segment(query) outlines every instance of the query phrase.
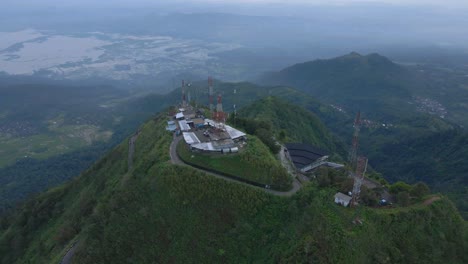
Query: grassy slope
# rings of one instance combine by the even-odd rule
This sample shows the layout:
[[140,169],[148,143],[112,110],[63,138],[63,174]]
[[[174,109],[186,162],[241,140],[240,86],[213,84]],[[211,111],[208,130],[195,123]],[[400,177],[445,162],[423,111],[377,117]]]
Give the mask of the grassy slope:
[[187,148],[185,143],[182,140],[176,148],[181,159],[187,162],[201,167],[206,168],[249,180],[262,184],[267,184],[278,190],[289,190],[291,187],[291,179],[287,172],[271,153],[267,147],[257,138],[253,136],[249,136],[247,146],[241,150],[239,154],[231,154],[227,155],[194,153]]
[[267,194],[260,190],[214,178],[189,168],[170,165],[168,152],[171,136],[164,131],[164,121],[158,123],[151,121],[145,124],[137,142],[134,171],[127,173],[127,142],[123,143],[98,162],[80,177],[65,185],[52,190],[27,203],[23,209],[11,219],[12,224],[5,230],[0,231],[0,263],[57,263],[72,242],[79,239],[75,263],[193,263],[226,262],[230,263],[265,262],[293,263],[298,262],[347,263],[466,263],[467,242],[466,225],[449,201],[445,198],[427,206],[417,205],[409,208],[385,210],[363,209],[359,212],[365,224],[355,227],[351,222],[354,210],[336,206],[332,203],[333,189],[318,189],[312,183],[291,198],[281,198]]

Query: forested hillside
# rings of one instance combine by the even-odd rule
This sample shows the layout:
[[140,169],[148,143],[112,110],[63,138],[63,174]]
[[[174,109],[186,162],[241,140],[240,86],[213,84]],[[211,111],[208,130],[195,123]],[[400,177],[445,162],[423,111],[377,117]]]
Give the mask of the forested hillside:
[[318,117],[313,113],[302,108],[289,103],[277,97],[270,96],[260,100],[250,105],[243,108],[239,111],[236,119],[232,118],[231,122],[245,127],[249,133],[255,133],[255,127],[259,126],[254,124],[250,125],[248,120],[252,119],[258,122],[264,122],[271,125],[258,133],[268,134],[264,138],[275,138],[280,141],[285,142],[303,142],[312,144],[329,152],[339,155],[346,155],[345,151],[345,146],[335,137],[331,133]]
[[466,115],[467,107],[465,103],[468,96],[468,78],[463,74],[451,69],[444,69],[421,65],[410,66],[397,64],[378,54],[362,55],[354,53],[330,59],[310,61],[293,65],[278,72],[267,74],[261,78],[260,83],[271,85],[288,85],[299,89],[324,102],[336,105],[348,110],[357,109],[368,113],[368,117],[372,119],[382,119],[388,122],[393,122],[403,117],[416,117],[415,112],[421,112],[444,118],[460,125],[468,126],[468,119]]
[[[216,178],[187,167],[176,166],[169,163],[169,147],[172,136],[164,130],[166,118],[161,115],[142,126],[136,145],[133,170],[127,171],[128,144],[126,140],[81,175],[67,184],[53,189],[26,203],[16,214],[0,221],[0,254],[2,263],[57,263],[73,244],[75,252],[72,263],[138,263],[169,262],[182,263],[223,262],[227,263],[260,262],[381,263],[467,263],[468,240],[466,224],[446,197],[428,204],[418,204],[404,208],[382,209],[362,208],[358,211],[334,205],[332,196],[337,191],[332,187],[319,189],[315,183],[306,184],[300,192],[290,198],[276,197],[261,190]],[[354,225],[351,220],[358,214],[363,221],[362,225]]]
[[468,219],[468,163],[465,161],[468,156],[468,132],[459,130],[453,130],[451,131],[436,133],[432,135],[411,140],[406,140],[393,144],[387,144],[380,150],[374,154],[373,164],[388,176],[387,180],[394,181],[403,180],[411,183],[423,181],[432,186],[434,191],[440,191],[446,193],[449,197],[453,199],[464,217]]
[[391,118],[402,113],[411,107],[406,100],[412,96],[408,88],[413,81],[410,74],[403,68],[393,63],[388,59],[377,54],[362,56],[356,53],[328,60],[319,60],[297,64],[265,77],[264,82],[270,84],[290,85],[308,93],[321,100],[351,109],[360,109],[367,112],[376,111],[374,114]]

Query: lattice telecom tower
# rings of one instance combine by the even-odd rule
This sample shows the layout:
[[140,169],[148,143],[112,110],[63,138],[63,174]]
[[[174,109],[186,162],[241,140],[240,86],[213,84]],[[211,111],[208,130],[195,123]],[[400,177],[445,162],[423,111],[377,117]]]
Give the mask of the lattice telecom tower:
[[354,132],[352,141],[352,145],[350,150],[348,160],[349,158],[349,163],[353,172],[357,167],[357,156],[359,141],[359,135],[361,124],[361,115],[360,111],[356,114],[356,118],[354,124]]
[[358,203],[359,197],[361,190],[361,188],[367,168],[368,159],[364,157],[360,157],[357,159],[356,170],[354,177],[354,182],[352,194],[352,197],[350,205],[355,207]]
[[225,123],[225,113],[223,111],[222,100],[222,96],[220,95],[218,95],[218,102],[216,108],[216,112],[214,114],[214,119],[219,123]]
[[213,80],[210,76],[208,79],[209,96],[209,101],[210,111],[212,114],[214,110],[213,103]]
[[182,107],[186,107],[187,103],[186,101],[185,86],[185,82],[186,81],[182,80]]

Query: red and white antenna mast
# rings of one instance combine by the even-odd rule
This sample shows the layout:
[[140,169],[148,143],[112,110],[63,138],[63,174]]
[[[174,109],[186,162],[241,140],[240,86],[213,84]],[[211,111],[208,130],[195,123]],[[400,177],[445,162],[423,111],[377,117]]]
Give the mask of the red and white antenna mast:
[[218,98],[217,103],[215,117],[216,115],[216,121],[220,123],[223,123],[224,121],[224,115],[222,103],[222,96],[220,95],[218,95]]

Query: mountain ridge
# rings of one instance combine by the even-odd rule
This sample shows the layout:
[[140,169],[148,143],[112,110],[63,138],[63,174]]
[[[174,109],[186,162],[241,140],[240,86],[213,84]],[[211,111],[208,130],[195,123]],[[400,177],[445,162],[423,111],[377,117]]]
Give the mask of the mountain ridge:
[[334,188],[318,188],[316,184],[310,183],[290,199],[270,195],[261,190],[215,178],[187,167],[169,164],[169,146],[173,136],[165,130],[167,117],[162,113],[141,126],[135,149],[133,169],[128,172],[127,161],[129,149],[127,139],[102,158],[79,177],[64,185],[51,190],[26,203],[23,208],[0,225],[0,254],[2,263],[58,263],[72,245],[77,245],[73,263],[120,263],[126,261],[142,263],[163,262],[193,263],[198,262],[277,262],[284,263],[308,261],[342,263],[356,262],[363,263],[416,263],[420,261],[427,263],[436,263],[442,260],[458,263],[466,261],[467,236],[466,224],[448,200],[444,198],[427,205],[418,204],[404,208],[376,209],[363,207],[359,214],[363,221],[363,226],[351,224],[356,212],[333,204]]

